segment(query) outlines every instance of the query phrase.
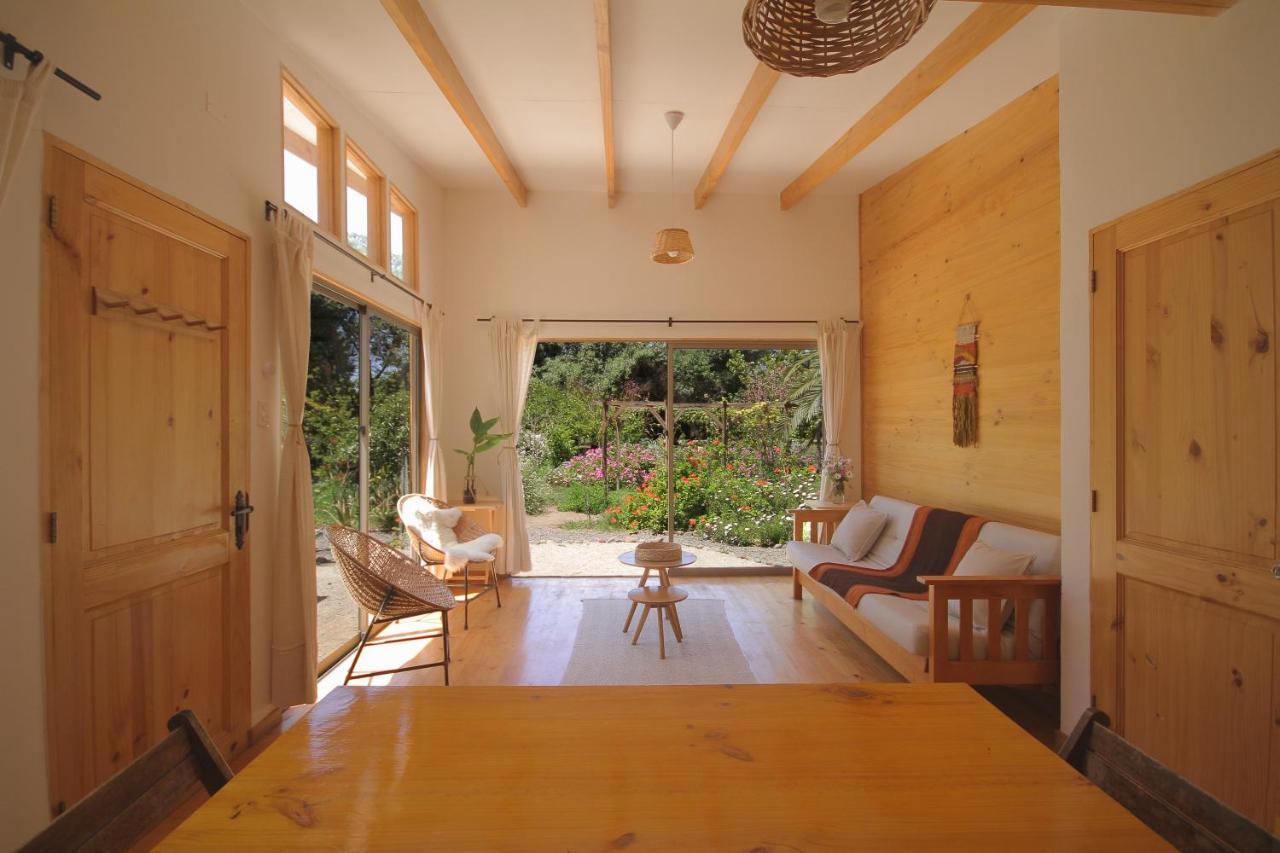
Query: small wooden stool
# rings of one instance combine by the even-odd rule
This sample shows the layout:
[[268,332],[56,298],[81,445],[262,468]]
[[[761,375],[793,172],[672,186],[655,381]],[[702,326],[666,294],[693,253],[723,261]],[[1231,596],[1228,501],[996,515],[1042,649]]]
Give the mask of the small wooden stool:
[[687,592],[678,586],[661,586],[657,588],[641,587],[631,590],[627,595],[634,605],[643,605],[643,610],[631,644],[636,645],[641,634],[650,610],[657,610],[659,638],[660,659],[665,659],[664,610],[668,616],[677,642],[682,642],[683,637],[678,615],[675,605],[688,598]]

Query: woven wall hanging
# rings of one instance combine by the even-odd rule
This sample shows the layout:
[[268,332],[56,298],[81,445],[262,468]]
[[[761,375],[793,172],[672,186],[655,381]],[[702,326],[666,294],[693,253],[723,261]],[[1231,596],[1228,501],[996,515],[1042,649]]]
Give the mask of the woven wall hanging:
[[803,77],[826,77],[853,72],[879,61],[906,44],[924,24],[937,0],[769,0],[748,0],[743,15],[743,34],[746,45],[761,62],[780,72]]
[[962,447],[974,446],[977,442],[978,416],[977,333],[978,323],[963,323],[957,327],[953,364],[953,444]]

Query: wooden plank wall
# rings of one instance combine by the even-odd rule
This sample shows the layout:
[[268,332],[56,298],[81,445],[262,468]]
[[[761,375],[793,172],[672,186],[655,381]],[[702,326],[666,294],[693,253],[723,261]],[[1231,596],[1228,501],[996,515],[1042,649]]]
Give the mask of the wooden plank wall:
[[[1058,80],[1056,76],[861,195],[861,307],[863,323],[863,479],[865,495],[883,494],[1057,532],[1060,518],[1059,269],[1060,214]],[[979,426],[977,446],[960,449],[952,444],[951,367],[955,330],[962,318],[979,322]]]

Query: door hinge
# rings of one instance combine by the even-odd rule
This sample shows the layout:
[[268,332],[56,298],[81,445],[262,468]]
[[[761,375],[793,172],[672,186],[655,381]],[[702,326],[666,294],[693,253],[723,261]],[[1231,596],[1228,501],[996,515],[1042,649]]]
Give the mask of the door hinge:
[[1098,512],[1098,494],[1097,490],[1091,490],[1091,512]]
[[57,227],[57,199],[55,195],[50,195],[48,200],[47,213],[47,226],[50,231],[56,233]]
[[58,537],[58,516],[57,512],[50,512],[48,519],[48,538],[49,544],[56,544]]
[[1090,293],[1096,293],[1097,289],[1097,271],[1093,269],[1090,273]]

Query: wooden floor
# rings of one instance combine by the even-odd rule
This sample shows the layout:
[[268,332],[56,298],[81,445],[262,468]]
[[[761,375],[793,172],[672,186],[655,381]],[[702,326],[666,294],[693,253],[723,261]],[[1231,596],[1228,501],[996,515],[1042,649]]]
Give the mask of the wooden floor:
[[[471,602],[471,629],[463,631],[461,606],[451,614],[451,685],[557,685],[568,665],[584,598],[623,598],[635,581],[623,578],[531,578],[506,581],[502,585],[503,606],[499,609],[491,592]],[[834,617],[807,595],[802,602],[792,598],[790,576],[687,577],[678,582],[694,598],[717,598],[725,601],[727,618],[757,680],[761,683],[816,682],[898,682],[904,680]],[[1044,743],[1053,746],[1058,732],[1057,697],[1035,690],[980,688],[980,693]],[[439,660],[440,640],[395,643],[365,650],[359,669],[365,671]],[[432,669],[352,681],[356,684],[443,684],[442,670]],[[343,660],[320,680],[320,696],[342,683],[350,659]],[[396,633],[410,633],[438,625],[438,616],[402,622],[392,627]],[[305,708],[286,715],[285,727]]]

